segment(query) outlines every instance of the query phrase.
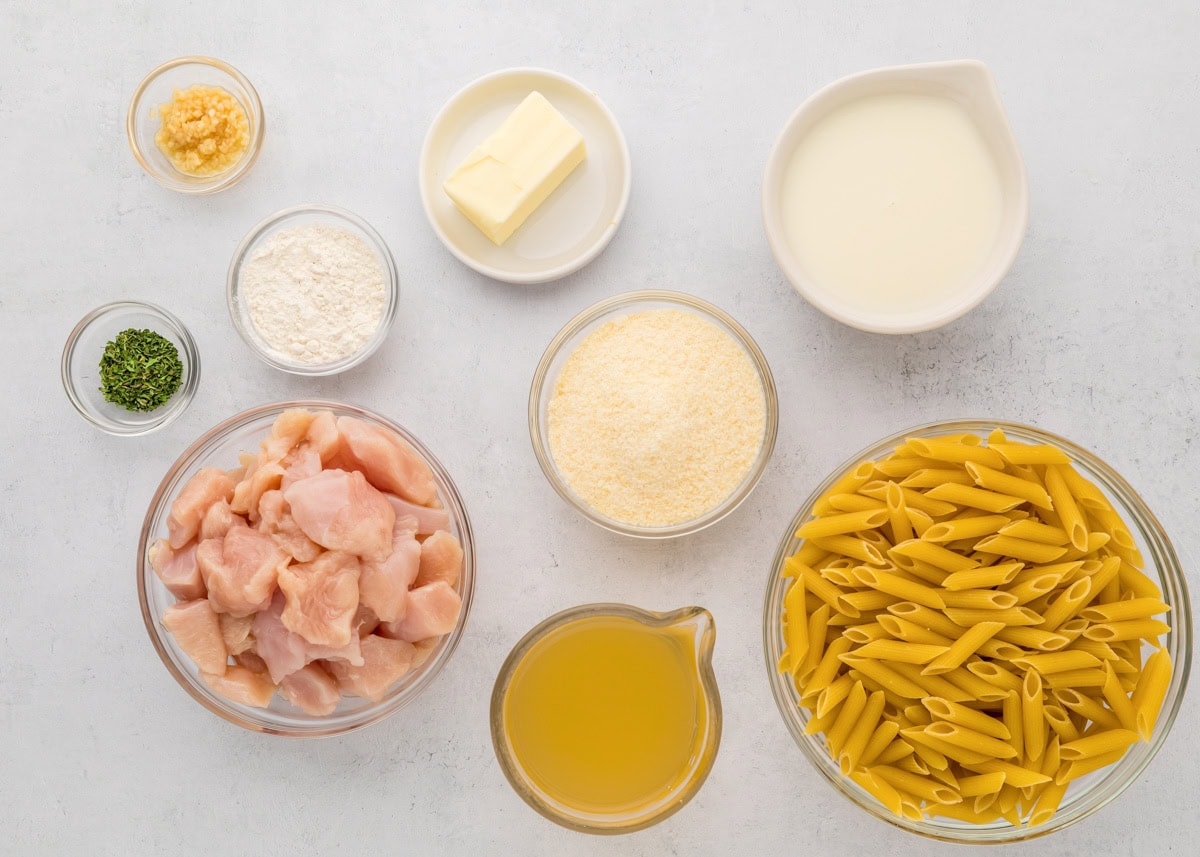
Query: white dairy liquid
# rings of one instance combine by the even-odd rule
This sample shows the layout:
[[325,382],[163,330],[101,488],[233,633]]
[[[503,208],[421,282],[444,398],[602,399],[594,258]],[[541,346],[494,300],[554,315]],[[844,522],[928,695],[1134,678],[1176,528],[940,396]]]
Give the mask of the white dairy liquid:
[[1002,214],[1002,188],[998,167],[980,132],[965,110],[949,98],[912,94],[891,94],[863,98],[838,108],[816,124],[800,142],[785,173],[782,196],[782,220],[787,239],[812,281],[841,303],[859,310],[899,313],[920,310],[943,304],[984,262],[996,241]]

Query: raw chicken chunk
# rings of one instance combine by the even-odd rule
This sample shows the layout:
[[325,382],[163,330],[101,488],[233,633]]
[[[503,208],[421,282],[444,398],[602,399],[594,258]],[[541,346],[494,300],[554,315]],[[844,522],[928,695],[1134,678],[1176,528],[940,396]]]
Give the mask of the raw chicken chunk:
[[232,526],[246,526],[245,519],[233,513],[228,502],[222,499],[209,506],[201,522],[199,530],[199,540],[204,540],[224,537]]
[[405,499],[423,506],[430,506],[437,498],[437,489],[431,470],[422,457],[410,446],[392,432],[381,427],[350,417],[341,417],[336,421],[343,440],[341,454],[357,470],[361,470],[372,484],[381,490],[396,494]]
[[323,469],[323,463],[317,450],[308,444],[305,443],[295,449],[283,460],[282,464],[284,471],[280,487],[285,489],[298,480],[315,475]]
[[206,599],[201,598],[169,606],[163,613],[162,624],[173,636],[177,644],[196,664],[202,672],[219,676],[225,673],[228,655],[217,616]]
[[175,550],[165,539],[160,539],[151,546],[148,552],[151,565],[159,578],[175,598],[182,600],[190,600],[206,597],[206,588],[196,559],[197,547],[196,542],[190,542],[182,550]]
[[449,633],[456,626],[461,609],[461,599],[457,592],[442,580],[409,591],[408,602],[404,618],[398,622],[381,624],[381,633],[390,638],[414,642]]
[[221,634],[227,650],[230,655],[236,656],[248,651],[253,647],[254,643],[252,628],[254,616],[236,617],[226,613],[220,613],[218,618]]
[[417,577],[422,549],[421,544],[416,541],[416,518],[407,517],[398,519],[393,530],[392,551],[388,558],[380,562],[363,562],[359,584],[361,604],[372,610],[379,620],[387,622],[396,622],[404,617],[409,587]]
[[336,708],[341,697],[340,689],[336,680],[318,664],[312,663],[287,676],[279,685],[279,692],[285,699],[305,713],[316,716],[322,716],[332,713]]
[[270,536],[248,527],[233,527],[223,539],[212,539],[201,542],[197,550],[197,560],[214,610],[239,616],[246,616],[269,605],[277,584],[278,573],[291,561],[289,555],[276,545]]
[[306,409],[296,408],[285,410],[276,418],[268,435],[261,443],[259,459],[261,465],[270,462],[278,462],[285,458],[291,450],[301,442],[314,419],[315,415]]
[[256,466],[248,467],[246,477],[235,486],[230,504],[233,511],[242,515],[247,515],[251,523],[257,523],[259,502],[263,494],[270,490],[279,488],[284,474],[284,469],[278,461],[270,461]]
[[449,515],[445,509],[422,506],[406,501],[392,494],[383,495],[392,506],[397,519],[407,516],[413,516],[417,521],[417,535],[423,535],[429,534],[442,530],[449,530]]
[[359,603],[358,581],[360,572],[360,563],[354,555],[338,551],[326,551],[312,562],[291,565],[279,572],[279,587],[285,597],[285,605],[281,617],[284,626],[313,644],[335,647],[347,646],[353,636],[353,622]]
[[441,580],[453,587],[457,584],[464,556],[462,548],[456,538],[448,532],[440,531],[430,536],[421,544],[419,570],[414,583],[418,587]]
[[322,552],[322,548],[306,536],[296,523],[281,490],[276,489],[264,493],[259,502],[259,516],[258,529],[270,535],[281,548],[299,562],[311,562]]
[[179,549],[196,536],[205,513],[214,502],[228,498],[235,485],[223,470],[207,467],[199,470],[181,490],[173,502],[167,521],[169,541],[172,548]]
[[268,675],[256,672],[240,665],[229,665],[222,676],[201,672],[202,677],[211,689],[234,702],[254,707],[263,708],[268,707],[276,689]]
[[343,693],[368,699],[376,702],[383,698],[389,688],[410,671],[415,649],[411,644],[400,640],[389,639],[372,634],[361,640],[363,663],[358,667],[342,661],[328,662],[325,667],[334,675]]
[[255,651],[267,665],[272,679],[277,682],[314,660],[323,659],[328,662],[343,660],[351,664],[359,665],[363,663],[358,635],[352,635],[348,645],[338,648],[310,644],[303,637],[290,631],[283,625],[281,617],[285,604],[284,596],[277,593],[269,609],[258,612],[254,617],[253,632],[255,639]]
[[331,411],[322,411],[317,413],[306,432],[305,441],[319,455],[323,465],[327,465],[339,452],[341,448],[341,436],[337,426],[337,421]]
[[315,542],[331,550],[338,550],[356,554],[368,560],[383,560],[390,553],[395,514],[391,506],[380,492],[370,485],[361,473],[338,470],[325,470],[318,474],[293,483],[283,493],[291,509],[292,516],[304,534]]

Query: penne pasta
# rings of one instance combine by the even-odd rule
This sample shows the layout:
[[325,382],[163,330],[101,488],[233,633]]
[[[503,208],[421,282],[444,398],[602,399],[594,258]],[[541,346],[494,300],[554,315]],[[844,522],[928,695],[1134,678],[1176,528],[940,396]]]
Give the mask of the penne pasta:
[[888,522],[888,511],[884,508],[874,508],[863,511],[849,511],[813,519],[802,525],[795,533],[796,538],[808,539],[855,533],[879,527]]
[[1066,454],[1052,446],[1001,442],[988,445],[1009,464],[1019,465],[1069,464],[1070,460]]
[[1151,736],[1170,681],[1171,662],[1166,650],[1160,649],[1148,658],[1131,697],[1131,702],[1135,710],[1137,731],[1143,740],[1149,740]]
[[922,704],[934,718],[958,724],[994,738],[1007,739],[1011,737],[1008,729],[999,721],[987,714],[946,699],[938,697],[930,697],[922,700]]
[[1044,704],[1042,680],[1037,671],[1029,670],[1025,674],[1020,695],[1024,752],[1023,757],[1032,762],[1039,761],[1046,747],[1046,725],[1043,708]]
[[925,664],[947,651],[947,646],[920,644],[888,639],[883,639],[870,642],[853,651],[859,657],[913,664]]
[[942,587],[950,591],[954,591],[1001,586],[1012,583],[1023,567],[1023,562],[1009,562],[955,572],[946,576],[941,582]]
[[1053,502],[1053,508],[1062,522],[1062,529],[1068,534],[1070,543],[1082,551],[1087,545],[1087,530],[1074,497],[1064,478],[1063,468],[1070,465],[1048,465],[1045,470],[1046,488]]
[[1158,598],[1150,597],[1138,597],[1122,601],[1119,601],[1088,607],[1080,611],[1080,617],[1096,623],[1145,619],[1168,612],[1170,608]]
[[1017,538],[1007,535],[993,535],[985,538],[976,543],[975,548],[982,551],[987,551],[1031,563],[1048,563],[1059,559],[1066,554],[1068,548],[1029,540]]
[[974,462],[967,462],[964,467],[979,487],[1004,495],[1018,497],[1040,509],[1049,510],[1054,508],[1051,498],[1044,487],[1035,480],[1012,474]]
[[1100,667],[1101,663],[1099,659],[1089,653],[1076,650],[1071,650],[1044,654],[1028,655],[1013,661],[1013,665],[1046,675],[1074,670],[1080,670]]
[[1066,532],[1060,528],[1029,519],[1011,522],[1000,529],[999,534],[1028,541],[1037,542],[1057,546],[1064,546],[1068,544],[1070,539]]
[[1011,523],[1009,519],[1002,515],[984,515],[980,516],[962,517],[935,523],[920,537],[927,541],[943,543],[964,539],[974,539],[996,533],[1004,526]]
[[841,751],[838,755],[840,768],[843,776],[858,767],[863,753],[878,724],[885,705],[885,698],[883,692],[877,691],[869,696],[860,716],[851,726],[850,732],[844,743]]
[[984,610],[1005,609],[1017,606],[1017,597],[1008,592],[986,589],[947,591],[939,593],[945,607]]
[[995,513],[1006,512],[1016,508],[1023,502],[1022,498],[974,487],[952,484],[944,484],[927,491],[925,496],[932,499],[942,501],[953,508],[941,514],[948,514],[954,510],[953,506],[964,506]]
[[938,816],[1034,825],[1047,823],[1064,801],[1073,780],[1118,761],[1136,740],[1150,740],[1173,674],[1161,635],[1171,633],[1170,613],[1157,584],[1143,573],[1138,543],[1105,494],[1075,470],[1056,447],[1010,441],[999,429],[984,439],[974,434],[908,439],[877,462],[861,461],[812,504],[811,517],[796,529],[797,549],[779,571],[785,579],[779,621],[779,670],[791,678],[806,734],[820,735],[839,770],[893,813],[913,820]]
[[972,626],[961,634],[946,651],[931,661],[921,672],[927,675],[938,675],[955,669],[967,660],[977,650],[980,645],[989,639],[1005,625],[1001,622],[983,621]]
[[1152,640],[1170,631],[1170,625],[1159,620],[1148,619],[1111,622],[1094,625],[1083,632],[1084,638],[1107,643],[1141,639]]
[[966,628],[982,623],[995,623],[1004,626],[1029,626],[1038,625],[1043,622],[1043,617],[1029,608],[1023,607],[1013,607],[1005,609],[985,609],[953,608],[949,607],[944,610],[947,617],[957,625]]
[[871,544],[853,536],[843,535],[829,536],[810,540],[824,550],[845,556],[874,565],[884,565],[885,561],[882,553],[878,548]]

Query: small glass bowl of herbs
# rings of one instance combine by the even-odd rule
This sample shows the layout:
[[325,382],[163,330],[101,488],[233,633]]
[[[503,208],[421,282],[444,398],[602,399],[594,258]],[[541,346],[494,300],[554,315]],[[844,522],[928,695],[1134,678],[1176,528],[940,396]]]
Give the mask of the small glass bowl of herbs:
[[83,417],[109,434],[132,436],[146,434],[166,425],[184,412],[193,397],[201,375],[199,355],[190,333],[178,318],[160,307],[138,301],[119,301],[102,306],[85,316],[72,330],[64,348],[61,367],[63,385],[72,404]]

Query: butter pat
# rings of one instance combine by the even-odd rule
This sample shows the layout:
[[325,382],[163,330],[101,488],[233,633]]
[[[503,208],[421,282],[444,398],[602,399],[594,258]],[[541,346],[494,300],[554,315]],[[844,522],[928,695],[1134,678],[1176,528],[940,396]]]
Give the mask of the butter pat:
[[513,233],[586,157],[584,137],[537,91],[530,93],[493,133],[474,149],[444,183],[443,188],[458,209],[497,245],[502,245]]

